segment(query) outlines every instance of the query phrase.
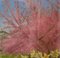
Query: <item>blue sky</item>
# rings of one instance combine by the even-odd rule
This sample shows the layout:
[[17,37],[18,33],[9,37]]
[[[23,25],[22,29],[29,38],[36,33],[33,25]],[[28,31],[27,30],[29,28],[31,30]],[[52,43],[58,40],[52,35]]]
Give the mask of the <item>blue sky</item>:
[[[3,12],[3,6],[2,1],[4,0],[0,0],[0,12]],[[3,18],[0,17],[0,27],[3,27],[4,26],[3,22]],[[14,5],[13,2],[14,4],[13,0],[10,0],[11,6],[12,7],[14,7]],[[23,3],[21,3],[21,8],[24,7]],[[24,3],[24,0],[17,0],[22,2],[23,1]]]
[[[24,5],[26,4],[22,3],[24,2],[25,0],[18,0],[19,1],[20,1],[20,4],[22,13],[24,11],[26,6]],[[43,2],[41,2],[43,7],[48,8],[49,4],[47,0],[41,0]],[[3,12],[2,1],[4,0],[0,0],[0,11]],[[3,20],[0,16],[0,27],[4,26],[3,25],[3,22],[2,24]],[[13,0],[10,0],[11,4],[11,7],[14,7]],[[56,1],[57,0],[52,0],[53,5]],[[38,1],[39,1],[39,0],[35,0]],[[22,1],[23,1],[23,2],[21,2]]]

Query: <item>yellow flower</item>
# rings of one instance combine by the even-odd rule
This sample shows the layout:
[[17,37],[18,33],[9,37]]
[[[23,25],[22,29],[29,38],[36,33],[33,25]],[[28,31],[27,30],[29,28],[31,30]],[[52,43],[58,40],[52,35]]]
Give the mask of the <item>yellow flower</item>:
[[28,56],[26,55],[21,55],[21,58],[28,58]]
[[58,50],[54,50],[56,51],[53,51],[49,54],[53,57],[58,58],[59,54]]
[[50,55],[48,55],[45,53],[44,52],[44,57],[42,58],[49,58]]

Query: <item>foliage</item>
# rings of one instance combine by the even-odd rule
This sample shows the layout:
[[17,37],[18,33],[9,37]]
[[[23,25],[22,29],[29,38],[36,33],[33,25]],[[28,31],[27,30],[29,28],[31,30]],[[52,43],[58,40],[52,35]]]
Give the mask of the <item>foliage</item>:
[[54,50],[56,51],[51,51],[51,53],[49,54],[44,53],[40,52],[33,51],[28,55],[24,54],[26,55],[20,54],[17,55],[13,54],[8,54],[10,55],[6,54],[0,54],[0,58],[2,57],[3,58],[58,58],[60,56],[60,52],[59,54],[58,50]]
[[0,36],[3,36],[9,34],[5,31],[0,31]]

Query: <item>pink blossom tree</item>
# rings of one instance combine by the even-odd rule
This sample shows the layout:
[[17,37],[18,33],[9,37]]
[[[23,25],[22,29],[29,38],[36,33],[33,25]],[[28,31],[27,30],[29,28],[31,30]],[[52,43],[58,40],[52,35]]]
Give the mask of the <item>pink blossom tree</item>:
[[[60,40],[60,34],[58,30],[58,26],[57,28],[58,24],[57,26],[59,20],[60,20],[58,12],[59,11],[55,9],[58,9],[57,4],[53,4],[52,1],[48,0],[49,4],[50,2],[50,8],[51,6],[50,10],[49,7],[47,10],[42,7],[41,2],[42,4],[41,0],[39,0],[40,3],[35,2],[37,3],[34,2],[37,0],[33,1],[35,0],[26,0],[26,5],[29,5],[27,6],[27,10],[24,16],[23,14],[22,16],[21,11],[19,7],[19,3],[18,1],[14,1],[14,5],[16,10],[12,9],[14,8],[10,8],[11,6],[9,0],[4,0],[3,3],[5,8],[4,9],[4,13],[6,14],[4,14],[0,12],[0,16],[3,17],[5,22],[3,22],[7,24],[7,28],[6,26],[2,29],[8,29],[6,28],[12,29],[9,33],[6,39],[4,40],[3,41],[4,44],[3,45],[4,48],[3,51],[9,53],[29,53],[33,50],[44,52],[50,52],[52,50],[58,49],[57,46],[57,40]],[[7,12],[9,10],[11,14],[11,16],[8,15]]]

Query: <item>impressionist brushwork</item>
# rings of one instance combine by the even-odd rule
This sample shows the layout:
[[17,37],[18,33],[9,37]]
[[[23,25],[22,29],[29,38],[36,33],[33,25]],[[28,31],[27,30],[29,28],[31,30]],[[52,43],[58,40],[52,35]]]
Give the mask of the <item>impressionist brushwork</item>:
[[11,53],[29,53],[33,50],[43,52],[50,53],[48,52],[53,51],[57,49],[60,50],[60,0],[1,0],[0,3],[0,52],[2,53],[6,53],[10,54]]

